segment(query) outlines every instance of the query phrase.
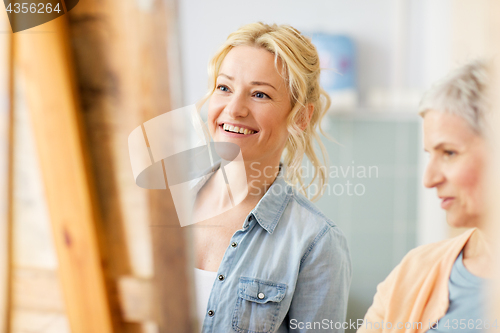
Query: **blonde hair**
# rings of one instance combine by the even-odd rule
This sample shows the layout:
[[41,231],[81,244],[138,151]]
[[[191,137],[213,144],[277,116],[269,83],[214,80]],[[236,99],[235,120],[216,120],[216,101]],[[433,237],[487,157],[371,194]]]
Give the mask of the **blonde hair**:
[[419,113],[423,118],[426,112],[432,109],[441,112],[446,112],[457,115],[465,119],[472,129],[478,134],[484,136],[487,134],[487,114],[490,109],[488,97],[488,91],[490,78],[489,69],[490,65],[487,61],[478,59],[470,62],[452,71],[445,77],[433,85],[424,95],[419,106]]
[[[325,164],[321,163],[314,149],[314,141],[316,141],[322,154],[323,162],[327,162],[328,156],[319,136],[318,129],[324,136],[328,137],[321,127],[321,122],[331,104],[330,97],[319,85],[320,69],[319,57],[316,49],[309,39],[302,35],[299,31],[288,25],[269,25],[259,22],[246,25],[229,35],[226,41],[217,52],[209,63],[209,91],[201,102],[205,103],[215,91],[217,77],[223,60],[232,48],[243,45],[262,48],[275,55],[275,65],[284,78],[291,96],[292,108],[287,120],[287,127],[289,135],[284,151],[284,164],[286,168],[285,179],[294,186],[300,184],[298,190],[307,197],[306,190],[317,178],[320,191],[310,199],[315,202],[323,193],[323,189],[327,182],[327,173]],[[305,153],[314,168],[314,176],[309,184],[304,187],[301,164]],[[307,104],[312,104],[314,108],[310,121],[304,131],[296,124],[307,115]],[[282,65],[281,72],[278,68],[279,61]]]

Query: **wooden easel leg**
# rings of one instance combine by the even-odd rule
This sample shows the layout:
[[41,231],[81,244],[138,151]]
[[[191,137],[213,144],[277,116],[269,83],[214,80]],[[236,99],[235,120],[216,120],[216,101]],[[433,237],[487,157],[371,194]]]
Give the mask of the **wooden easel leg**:
[[13,35],[11,32],[6,12],[2,7],[0,15],[0,49],[3,51],[0,55],[0,105],[5,106],[0,109],[0,333],[6,333],[10,332],[10,309],[12,289],[12,233],[13,189],[13,146],[14,130],[13,123],[14,101],[14,71],[13,60],[14,54]]
[[79,115],[79,103],[73,72],[72,59],[69,52],[66,17],[62,16],[43,25],[15,34],[16,48],[16,61],[24,77],[27,99],[43,177],[59,264],[59,274],[62,285],[68,319],[73,333],[84,333],[95,332],[104,333],[119,332],[113,324],[108,291],[105,285],[105,276],[96,228],[100,218],[95,199],[95,193],[92,183],[93,179],[88,169],[87,153]]
[[13,165],[14,129],[13,125],[14,107],[14,68],[13,64],[14,42],[7,17],[7,13],[4,11],[0,13],[0,48],[3,52],[0,55],[0,104],[2,107],[0,110],[0,333],[6,333],[10,332],[10,316],[12,268],[12,215]]

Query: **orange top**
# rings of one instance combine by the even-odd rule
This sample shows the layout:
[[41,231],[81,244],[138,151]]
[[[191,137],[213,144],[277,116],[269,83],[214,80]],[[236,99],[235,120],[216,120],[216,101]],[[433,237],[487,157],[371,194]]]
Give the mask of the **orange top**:
[[363,325],[359,325],[357,333],[372,332],[395,332],[415,333],[428,331],[433,324],[446,314],[449,304],[448,282],[454,262],[473,233],[477,229],[473,228],[455,238],[417,247],[409,252],[382,283],[377,286],[377,291],[372,305],[368,310],[365,316]]

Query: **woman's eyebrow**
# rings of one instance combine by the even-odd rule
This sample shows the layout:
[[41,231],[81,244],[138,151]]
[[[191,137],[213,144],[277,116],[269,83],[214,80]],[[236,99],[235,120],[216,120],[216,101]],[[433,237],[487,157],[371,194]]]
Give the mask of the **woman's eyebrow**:
[[274,86],[269,83],[260,81],[253,81],[252,80],[251,85],[265,85],[269,86],[275,90],[277,91],[277,90]]
[[234,78],[228,75],[223,73],[219,73],[218,77],[219,76],[223,76],[230,80],[234,80]]
[[[432,146],[430,150],[437,150],[442,149],[445,144],[444,142],[438,142],[438,143],[433,146]],[[429,150],[424,147],[424,152],[429,152]]]
[[434,150],[443,150],[447,147],[449,146],[451,150],[452,149],[459,149],[457,148],[461,146],[460,145],[456,143],[445,141],[441,142],[440,142],[434,145],[435,146],[431,148]]
[[[249,83],[252,85],[265,85],[269,86],[275,90],[277,91],[277,90],[274,86],[269,83],[261,81],[253,81]],[[219,73],[218,77],[219,76],[223,76],[232,81],[235,78],[223,73]]]

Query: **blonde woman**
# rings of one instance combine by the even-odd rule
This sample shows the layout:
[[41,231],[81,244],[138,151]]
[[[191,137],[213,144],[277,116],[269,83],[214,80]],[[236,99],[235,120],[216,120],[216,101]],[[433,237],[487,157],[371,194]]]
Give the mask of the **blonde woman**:
[[494,261],[492,248],[495,241],[487,231],[484,188],[486,168],[489,154],[488,135],[486,116],[489,110],[487,101],[488,75],[487,65],[481,61],[474,61],[454,71],[427,92],[420,105],[420,114],[423,118],[424,147],[430,157],[424,177],[424,186],[435,189],[441,201],[441,208],[445,210],[448,224],[454,227],[471,228],[456,238],[422,246],[412,250],[378,287],[373,304],[368,310],[365,321],[357,333],[374,332],[477,332],[490,329],[497,332],[500,324],[496,318],[488,319],[484,289],[493,274]]
[[[351,264],[345,237],[336,225],[319,211],[304,195],[299,167],[305,153],[313,165],[321,188],[327,179],[313,148],[314,139],[319,141],[317,129],[329,105],[329,98],[319,85],[320,66],[317,51],[308,38],[292,27],[255,23],[244,26],[230,35],[211,61],[209,67],[210,80],[208,114],[208,129],[215,142],[230,142],[238,145],[242,152],[246,174],[230,174],[229,183],[241,181],[244,177],[249,186],[248,194],[241,203],[219,215],[197,223],[193,229],[195,248],[195,279],[199,319],[204,333],[239,332],[314,332],[319,331],[342,332],[351,277]],[[200,185],[194,211],[209,212],[229,206],[225,188],[212,180],[221,176],[218,167],[214,175]]]

